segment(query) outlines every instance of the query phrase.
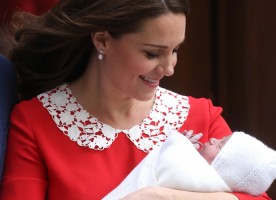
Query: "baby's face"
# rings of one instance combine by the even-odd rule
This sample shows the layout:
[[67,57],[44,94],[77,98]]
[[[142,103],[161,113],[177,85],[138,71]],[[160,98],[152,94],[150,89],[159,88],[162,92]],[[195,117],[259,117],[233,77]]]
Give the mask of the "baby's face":
[[210,165],[218,153],[228,140],[229,140],[230,136],[228,136],[221,139],[218,139],[212,138],[207,142],[204,144],[202,148],[199,152],[206,160]]

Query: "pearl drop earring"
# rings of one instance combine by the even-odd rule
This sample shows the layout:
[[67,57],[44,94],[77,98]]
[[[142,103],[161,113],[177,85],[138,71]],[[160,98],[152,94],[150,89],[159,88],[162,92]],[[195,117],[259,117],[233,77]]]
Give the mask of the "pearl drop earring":
[[104,55],[102,54],[104,53],[103,50],[99,50],[98,57],[99,60],[102,60]]

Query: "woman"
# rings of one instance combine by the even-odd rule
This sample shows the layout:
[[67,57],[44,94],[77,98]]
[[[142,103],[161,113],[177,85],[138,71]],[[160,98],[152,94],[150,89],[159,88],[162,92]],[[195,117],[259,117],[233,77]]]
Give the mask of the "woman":
[[[221,116],[221,108],[214,107],[209,100],[183,96],[159,87],[162,77],[173,75],[177,59],[177,51],[184,40],[187,15],[189,11],[189,6],[186,0],[75,0],[63,0],[49,12],[39,17],[26,17],[30,22],[17,32],[16,37],[18,44],[11,53],[11,58],[17,67],[21,84],[21,94],[23,99],[29,99],[17,105],[13,112],[5,166],[4,177],[1,187],[1,198],[7,200],[14,199],[101,199],[121,182],[134,167],[153,149],[160,145],[167,138],[166,130],[173,129],[180,131],[191,130],[195,133],[202,132],[201,142],[205,142],[211,137],[220,138],[232,132]],[[131,194],[124,199],[238,199],[270,199],[265,195],[256,198],[243,194],[219,193],[198,193],[156,187],[143,189]]]

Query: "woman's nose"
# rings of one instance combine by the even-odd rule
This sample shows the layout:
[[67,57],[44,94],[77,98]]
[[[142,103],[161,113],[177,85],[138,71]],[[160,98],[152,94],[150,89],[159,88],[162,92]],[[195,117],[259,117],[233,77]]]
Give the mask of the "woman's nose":
[[164,67],[165,66],[160,66],[160,65],[156,67],[156,71],[161,74],[165,76],[172,76],[174,73],[174,67],[170,66]]
[[167,76],[172,76],[174,73],[174,66],[170,65],[169,65],[165,67],[163,67],[164,71],[164,75]]
[[176,64],[177,63],[173,61],[173,58],[169,58],[171,59],[167,59],[166,62],[161,63],[161,64],[156,67],[156,71],[160,72],[159,73],[164,75],[165,76],[172,76],[174,73],[174,69]]

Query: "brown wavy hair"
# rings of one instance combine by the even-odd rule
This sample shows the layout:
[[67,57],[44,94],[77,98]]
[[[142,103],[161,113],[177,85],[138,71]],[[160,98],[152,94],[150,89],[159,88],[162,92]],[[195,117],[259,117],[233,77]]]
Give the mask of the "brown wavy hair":
[[91,33],[99,31],[108,31],[112,37],[117,38],[124,34],[138,31],[142,23],[146,20],[159,16],[168,12],[188,14],[189,10],[188,0],[61,0],[57,5],[46,13],[40,16],[36,16],[25,13],[18,13],[13,17],[17,28],[15,35],[15,46],[10,52],[10,59],[15,65],[18,73],[19,81],[19,88],[22,99],[29,99],[43,92],[53,88],[64,82],[69,82],[78,78],[84,72],[91,54],[96,51],[91,39]]

